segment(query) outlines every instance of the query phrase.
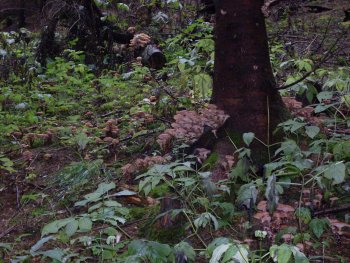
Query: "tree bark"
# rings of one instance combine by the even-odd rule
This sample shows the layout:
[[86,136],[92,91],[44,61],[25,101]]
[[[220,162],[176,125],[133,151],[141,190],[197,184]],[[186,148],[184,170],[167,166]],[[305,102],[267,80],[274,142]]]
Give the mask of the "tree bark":
[[[269,58],[268,40],[264,18],[261,8],[264,2],[260,0],[222,0],[216,2],[215,56],[214,83],[212,102],[227,112],[230,116],[225,125],[225,129],[234,141],[241,137],[244,132],[254,132],[257,138],[267,144],[271,143],[272,133],[278,123],[286,118],[286,111],[281,98],[277,90]],[[256,141],[252,144],[253,150],[257,150],[256,159],[266,159],[267,149],[260,143]],[[227,148],[227,144],[222,144]]]

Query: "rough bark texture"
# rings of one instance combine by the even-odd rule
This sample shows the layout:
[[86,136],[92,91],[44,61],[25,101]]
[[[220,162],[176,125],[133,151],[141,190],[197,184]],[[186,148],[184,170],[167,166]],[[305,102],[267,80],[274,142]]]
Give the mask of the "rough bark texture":
[[[268,144],[271,143],[271,135],[276,126],[286,115],[283,102],[277,90],[275,90],[276,85],[272,71],[269,57],[268,42],[265,23],[261,8],[264,2],[260,0],[224,0],[216,2],[216,27],[215,32],[216,38],[214,80],[214,86],[212,100],[218,106],[226,111],[230,116],[225,125],[225,129],[228,133],[241,138],[241,134],[247,132],[254,132],[257,138]],[[251,146],[256,149],[261,148],[259,143],[256,142]],[[221,143],[221,147],[227,148],[226,143]]]

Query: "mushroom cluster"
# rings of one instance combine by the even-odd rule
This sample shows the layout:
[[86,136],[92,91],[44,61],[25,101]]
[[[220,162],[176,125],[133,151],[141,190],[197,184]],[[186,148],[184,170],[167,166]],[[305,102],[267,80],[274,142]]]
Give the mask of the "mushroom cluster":
[[117,122],[115,119],[109,119],[105,124],[105,128],[104,126],[103,130],[105,134],[105,137],[109,137],[116,138],[118,136],[119,132],[119,128],[116,126]]
[[186,110],[178,111],[176,115],[174,116],[175,122],[171,124],[172,128],[165,130],[165,132],[159,135],[157,141],[163,151],[169,149],[170,144],[173,139],[180,139],[187,143],[191,144],[198,140],[204,132],[204,127],[210,127],[214,133],[218,128],[222,126],[229,117],[223,110],[218,109],[216,105],[209,104],[207,108],[202,109],[198,112]]
[[117,120],[115,119],[110,119],[104,124],[104,128],[102,129],[104,133],[104,134],[100,139],[99,137],[95,139],[95,142],[98,143],[107,143],[111,145],[111,146],[115,146],[119,144],[119,140],[118,137],[119,133],[119,129],[116,124],[117,124]]
[[145,47],[151,41],[151,37],[149,35],[142,33],[134,35],[133,40],[132,38],[130,42],[130,46],[132,49],[136,49],[141,47]]

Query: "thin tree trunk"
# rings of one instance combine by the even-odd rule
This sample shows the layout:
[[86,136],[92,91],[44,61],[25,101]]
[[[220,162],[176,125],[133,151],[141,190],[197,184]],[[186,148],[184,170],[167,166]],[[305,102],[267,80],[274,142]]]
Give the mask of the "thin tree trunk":
[[[265,23],[261,8],[264,2],[260,0],[224,0],[216,2],[215,57],[214,84],[212,102],[227,112],[230,116],[229,120],[226,122],[225,129],[234,140],[240,138],[243,133],[250,132],[254,132],[257,138],[267,144],[271,143],[271,138],[272,132],[278,123],[283,120],[286,115],[284,105],[278,92],[275,88],[276,86],[269,58],[268,42]],[[263,155],[267,154],[266,148],[256,141],[252,145],[253,150],[258,149],[258,159],[266,159]]]

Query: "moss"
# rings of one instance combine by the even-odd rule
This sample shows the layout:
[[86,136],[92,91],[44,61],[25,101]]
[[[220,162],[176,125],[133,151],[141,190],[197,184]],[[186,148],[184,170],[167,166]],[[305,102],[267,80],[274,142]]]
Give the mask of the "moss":
[[178,222],[176,225],[169,227],[161,227],[155,222],[148,222],[150,223],[144,225],[141,229],[141,233],[149,240],[153,240],[157,241],[161,243],[176,244],[180,242],[183,238],[185,235],[185,225],[180,225]]
[[218,153],[214,152],[209,155],[209,156],[205,161],[202,166],[203,170],[208,171],[206,170],[211,170],[216,164],[219,158],[219,157]]
[[150,206],[146,207],[133,207],[129,208],[129,214],[131,218],[136,219],[148,218],[152,218],[156,217],[156,216],[159,211],[159,206]]
[[167,195],[165,194],[170,193],[170,189],[171,190],[168,185],[164,183],[165,184],[161,184],[156,187],[150,192],[150,196],[154,197],[155,198],[161,197]]

